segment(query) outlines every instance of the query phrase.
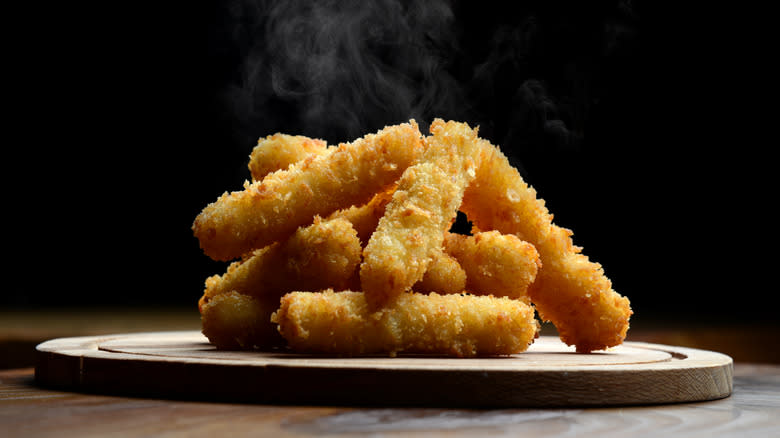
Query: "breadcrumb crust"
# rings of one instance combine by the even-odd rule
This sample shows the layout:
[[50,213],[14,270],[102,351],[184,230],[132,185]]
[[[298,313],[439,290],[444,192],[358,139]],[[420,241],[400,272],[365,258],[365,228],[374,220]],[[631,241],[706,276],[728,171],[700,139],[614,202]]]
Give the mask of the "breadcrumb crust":
[[587,352],[603,349],[621,344],[626,336],[632,311],[628,299],[611,289],[611,281],[605,276],[601,265],[590,261],[571,240],[572,231],[552,224],[553,218],[533,188],[527,185],[518,172],[499,149],[483,139],[480,143],[481,159],[476,178],[466,190],[461,209],[480,231],[496,230],[505,234],[513,234],[534,245],[540,256],[542,265],[536,279],[529,289],[530,297],[541,317],[554,323],[563,342],[575,346],[578,352]]
[[539,325],[535,319],[533,308],[520,301],[486,296],[403,293],[389,306],[378,312],[371,312],[363,293],[351,291],[336,292],[328,290],[320,293],[294,292],[283,296],[279,310],[271,317],[279,326],[279,331],[295,351],[351,355],[386,353],[392,356],[400,352],[438,354],[461,357],[508,355],[525,351],[538,335]]
[[392,198],[363,252],[363,262],[360,268],[361,287],[371,308],[376,310],[389,303],[400,294],[409,290],[422,279],[435,252],[441,250],[444,235],[455,218],[466,187],[474,177],[477,164],[477,132],[464,123],[445,122],[438,118],[430,126],[431,135],[425,139],[426,149],[420,162],[406,169],[401,176]]
[[225,193],[205,208],[195,219],[192,228],[205,254],[216,260],[231,260],[291,235],[298,227],[310,223],[315,215],[326,216],[337,210],[366,203],[376,194],[394,184],[406,168],[418,159],[423,149],[421,135],[414,120],[409,123],[391,126],[350,143],[338,145],[332,152],[293,164],[286,170],[280,170],[267,175],[263,180],[245,184],[244,190],[231,193]]

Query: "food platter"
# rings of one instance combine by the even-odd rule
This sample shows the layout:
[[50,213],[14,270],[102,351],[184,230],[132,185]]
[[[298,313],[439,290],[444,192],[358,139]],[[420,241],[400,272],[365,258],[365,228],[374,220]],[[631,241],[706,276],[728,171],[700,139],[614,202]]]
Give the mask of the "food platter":
[[729,356],[716,352],[641,342],[628,342],[608,350],[584,354],[577,353],[554,337],[542,336],[525,352],[507,357],[471,358],[453,358],[425,355],[341,357],[291,353],[281,350],[268,352],[216,350],[199,331],[137,333],[53,339],[37,346],[36,381],[42,385],[70,390],[118,395],[253,403],[284,404],[486,407],[549,407],[637,405],[702,401],[723,398],[731,395],[733,363]]

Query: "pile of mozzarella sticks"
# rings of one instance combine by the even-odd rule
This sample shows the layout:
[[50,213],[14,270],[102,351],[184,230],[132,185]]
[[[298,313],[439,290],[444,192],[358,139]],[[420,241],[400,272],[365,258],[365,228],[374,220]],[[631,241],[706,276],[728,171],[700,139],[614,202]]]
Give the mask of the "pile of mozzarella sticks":
[[[582,353],[622,344],[632,312],[628,299],[615,292],[599,264],[589,260],[571,240],[571,232],[552,223],[552,215],[498,148],[482,138],[465,123],[436,119],[430,125],[430,135],[423,135],[414,121],[388,127],[350,142],[328,147],[325,141],[280,133],[260,139],[249,158],[251,177],[242,190],[224,194],[198,214],[192,229],[206,255],[218,261],[233,261],[222,275],[208,277],[199,305],[204,333],[218,349],[265,349],[286,346],[294,351],[343,355],[421,353],[462,357],[508,355],[525,351],[539,333],[539,319],[554,323],[562,340]],[[455,233],[450,230],[459,210],[474,225],[469,235]]]

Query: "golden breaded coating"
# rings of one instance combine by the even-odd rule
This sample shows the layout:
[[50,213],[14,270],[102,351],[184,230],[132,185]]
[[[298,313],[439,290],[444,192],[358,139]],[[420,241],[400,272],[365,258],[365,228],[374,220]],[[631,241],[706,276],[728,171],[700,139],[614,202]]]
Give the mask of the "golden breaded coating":
[[264,300],[241,294],[235,291],[230,291],[212,298],[201,307],[202,332],[216,348],[229,350],[244,349],[250,349],[256,346],[265,348],[272,346],[282,346],[285,342],[278,332],[276,325],[270,322],[270,316],[278,308],[279,300]]
[[449,233],[445,234],[444,251],[455,258],[466,274],[466,288],[469,292],[480,295],[505,296],[512,299],[518,299],[530,304],[528,289],[535,279],[541,264],[538,252],[530,243],[520,240],[516,235],[502,234],[496,231],[477,233],[471,236]]
[[279,324],[279,331],[295,351],[350,355],[386,353],[392,356],[398,352],[439,354],[461,357],[507,355],[525,351],[537,335],[539,327],[533,308],[520,301],[486,296],[403,293],[388,306],[379,312],[370,312],[364,293],[348,291],[335,293],[331,289],[320,293],[293,292],[284,296],[278,311],[273,314],[272,321]]
[[383,216],[387,205],[392,198],[395,187],[389,189],[374,196],[370,202],[361,206],[353,206],[347,209],[339,210],[328,216],[328,219],[337,218],[343,218],[349,221],[353,225],[362,244],[365,245],[375,230],[381,217]]
[[361,246],[354,229],[348,221],[340,218],[325,220],[315,217],[314,224],[300,228],[285,242],[275,243],[254,252],[252,256],[242,261],[233,262],[222,276],[216,275],[207,279],[203,300],[205,302],[218,295],[232,291],[260,298],[270,295],[272,301],[278,303],[278,299],[285,293],[295,290],[317,290],[333,287],[346,287],[350,278],[355,272],[361,256]]
[[381,307],[400,294],[408,290],[423,277],[434,251],[440,249],[443,235],[449,221],[449,211],[457,208],[460,198],[457,186],[453,184],[450,175],[432,163],[426,162],[408,168],[403,177],[375,231],[371,236],[363,252],[363,262],[360,268],[361,284],[373,309]]
[[[325,141],[302,136],[295,136],[278,133],[260,140],[250,156],[249,167],[252,173],[253,181],[260,180],[270,173],[286,169],[291,165],[329,152],[336,148],[328,149]],[[326,219],[343,218],[351,222],[363,244],[368,241],[392,196],[395,186],[388,190],[378,193],[366,204],[359,206],[354,206],[333,212]]]
[[455,258],[441,250],[437,250],[432,257],[431,261],[422,279],[413,286],[414,292],[426,293],[435,292],[441,294],[458,294],[464,292],[467,286],[467,273]]
[[542,266],[529,291],[530,296],[541,317],[554,323],[563,342],[576,346],[577,351],[588,352],[622,344],[628,329],[631,312],[629,300],[612,290],[610,280],[605,276],[601,266],[578,252],[582,249],[573,245],[570,231],[553,224],[551,215],[544,205],[544,201],[536,198],[536,191],[525,183],[517,170],[512,166],[498,148],[483,140],[480,143],[480,165],[475,179],[465,192],[461,209],[480,231],[496,230],[506,234],[513,234],[534,245],[541,258]]
[[199,301],[200,309],[214,297],[230,292],[236,291],[242,294],[262,298],[279,291],[279,297],[288,291],[282,292],[282,282],[286,279],[272,274],[278,272],[284,272],[286,265],[285,252],[281,243],[276,243],[255,251],[251,256],[239,261],[232,262],[222,275],[214,275],[206,278],[204,294]]
[[323,154],[328,151],[326,142],[319,139],[314,139],[304,136],[278,133],[260,139],[250,154],[248,166],[253,181],[260,181],[267,175],[278,170],[285,170],[290,166],[308,157]]
[[[275,325],[270,322],[270,316],[278,308],[280,298],[286,293],[297,289],[317,290],[333,287],[346,287],[350,285],[361,257],[361,247],[355,231],[349,222],[340,218],[324,221],[316,217],[312,225],[299,229],[285,242],[275,243],[257,251],[244,261],[232,263],[222,276],[217,275],[207,278],[205,292],[199,302],[204,334],[219,348],[232,349],[258,347],[263,348],[278,345],[280,340]],[[228,294],[231,298],[221,298]]]
[[406,169],[398,182],[398,186],[379,223],[363,251],[363,262],[360,268],[361,285],[371,308],[376,309],[386,304],[421,280],[435,251],[440,250],[444,236],[456,216],[465,188],[474,177],[477,164],[477,132],[464,123],[447,122],[437,119],[431,125],[432,136],[426,137],[426,149],[420,162]]
[[[435,292],[442,294],[451,294],[463,292],[466,284],[466,274],[455,259],[439,250],[434,255],[422,279],[413,286],[413,290],[424,293]],[[341,217],[350,221],[355,228],[362,243],[366,243],[376,228],[380,219],[384,213],[386,206],[392,198],[393,189],[376,195],[368,204],[334,212],[329,218]],[[360,279],[357,271],[356,276],[350,282],[350,288],[360,290]]]
[[[302,136],[295,136],[278,133],[260,140],[250,156],[249,167],[254,181],[262,180],[267,174],[280,170],[286,169],[291,165],[329,152],[336,148],[328,149],[325,141]],[[395,186],[385,191],[377,194],[368,203],[361,206],[354,206],[334,212],[326,218],[331,219],[341,217],[351,222],[363,244],[368,241],[392,196]]]
[[423,148],[421,133],[413,120],[408,123],[388,127],[348,144],[340,144],[334,151],[292,165],[286,170],[281,170],[268,175],[261,181],[246,184],[243,191],[223,194],[218,200],[208,206],[196,217],[192,229],[205,253],[215,260],[230,260],[290,236],[299,226],[309,224],[315,215],[326,216],[337,210],[366,203],[377,193],[383,191],[396,182],[405,169],[418,160]]
[[[375,230],[381,217],[383,216],[386,206],[392,198],[395,188],[394,186],[389,189],[374,196],[369,203],[359,207],[353,206],[347,209],[339,210],[328,216],[328,219],[341,218],[345,219],[351,222],[356,231],[363,248]],[[359,269],[356,269],[348,282],[346,287],[332,286],[338,290],[352,289],[353,290],[360,290],[360,284]]]

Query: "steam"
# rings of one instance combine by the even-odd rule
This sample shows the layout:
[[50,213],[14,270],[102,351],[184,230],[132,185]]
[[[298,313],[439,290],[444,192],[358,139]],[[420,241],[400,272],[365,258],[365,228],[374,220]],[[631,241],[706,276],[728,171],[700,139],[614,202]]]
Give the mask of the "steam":
[[451,60],[456,58],[456,28],[452,10],[446,1],[410,1],[383,0],[368,2],[351,0],[314,2],[295,0],[260,3],[242,2],[236,4],[237,23],[243,23],[238,35],[240,44],[247,44],[240,82],[228,92],[238,121],[252,137],[275,130],[284,130],[327,139],[332,142],[349,140],[387,125],[415,118],[422,124],[435,116],[462,117],[460,109],[464,100],[462,88],[447,70]]
[[[589,117],[605,86],[603,82],[612,72],[605,71],[616,58],[629,53],[636,38],[636,16],[631,0],[620,0],[610,7],[587,5],[554,11],[544,9],[528,10],[514,21],[497,26],[486,46],[486,55],[474,66],[474,77],[469,92],[491,132],[492,138],[501,144],[511,158],[516,158],[515,150],[542,146],[550,154],[566,154],[580,149],[584,140]],[[514,162],[516,166],[522,168],[521,163]]]
[[235,0],[229,4],[226,28],[239,63],[239,70],[224,95],[240,144],[251,147],[257,138],[277,131],[323,138],[332,143],[349,140],[392,124],[415,118],[424,130],[434,117],[458,119],[480,126],[480,133],[496,143],[512,158],[515,149],[541,144],[565,151],[578,148],[584,137],[590,108],[598,99],[601,60],[623,52],[635,36],[635,17],[630,0],[618,1],[608,12],[585,5],[578,10],[553,11],[528,9],[522,13],[496,10],[477,21],[473,15],[485,9],[469,2],[458,3],[445,0],[309,1],[297,0]]

